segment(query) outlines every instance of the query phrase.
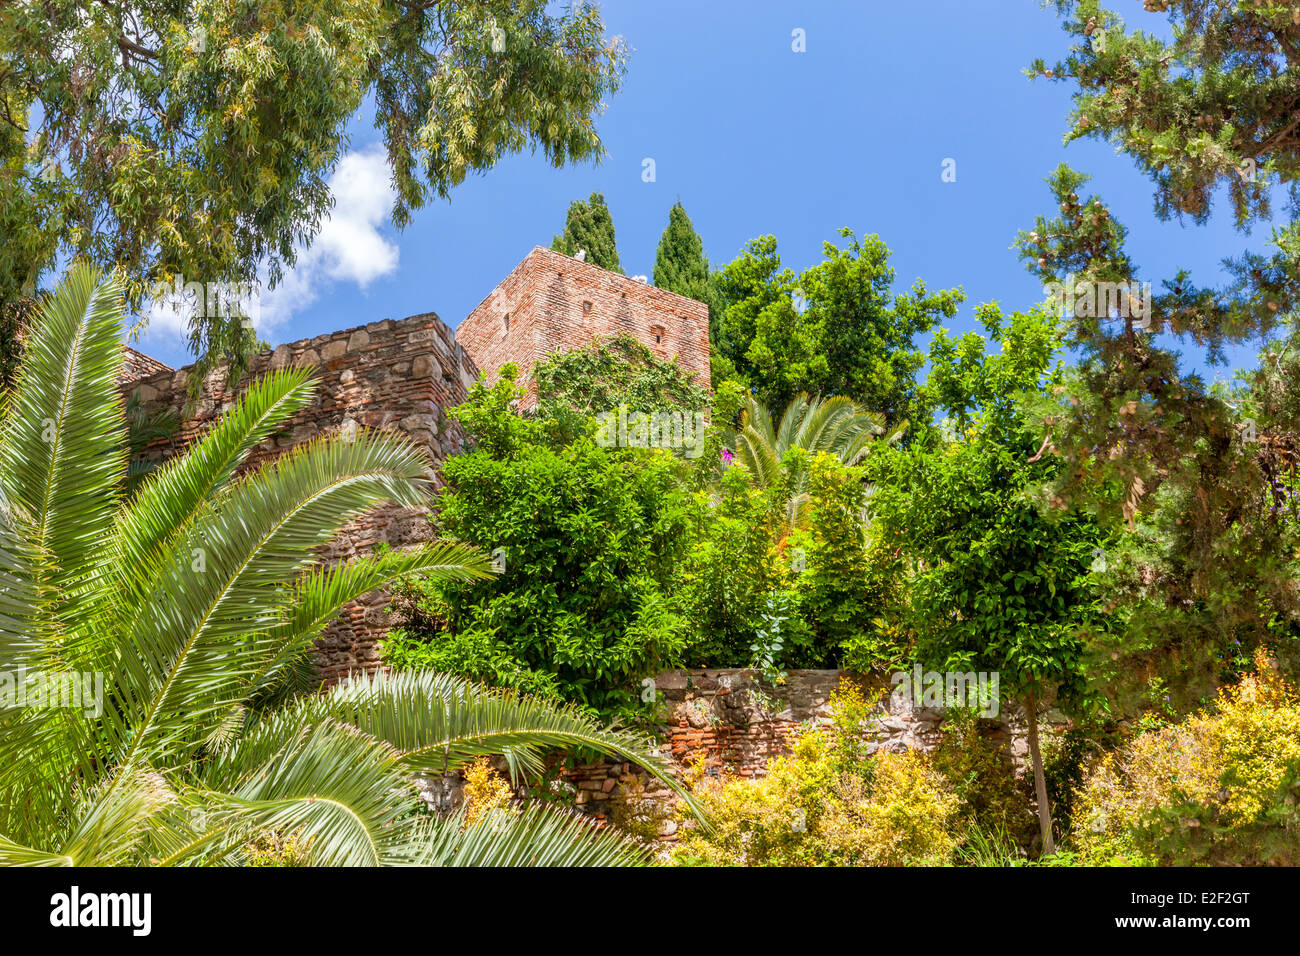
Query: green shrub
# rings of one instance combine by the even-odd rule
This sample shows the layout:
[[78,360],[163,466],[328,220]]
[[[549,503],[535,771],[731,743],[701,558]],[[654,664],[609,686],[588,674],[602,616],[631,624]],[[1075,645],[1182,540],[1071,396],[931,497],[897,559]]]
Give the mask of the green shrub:
[[696,636],[687,659],[690,666],[741,667],[753,664],[752,646],[773,594],[787,586],[780,553],[775,543],[778,526],[770,494],[756,487],[743,468],[726,469],[716,499],[708,493],[700,493],[697,530],[684,572],[684,598]]
[[517,415],[510,403],[522,392],[513,384],[514,369],[509,366],[493,389],[476,383],[466,404],[452,410],[476,441],[474,450],[449,458],[442,472],[448,486],[440,497],[437,522],[443,535],[476,545],[496,556],[501,572],[488,581],[458,584],[412,579],[396,589],[394,606],[404,622],[383,644],[384,661],[400,668],[417,667],[455,673],[539,695],[573,701],[607,718],[645,716],[641,681],[679,662],[693,634],[682,609],[678,573],[689,545],[696,499],[682,485],[682,462],[665,451],[635,448],[602,449],[584,434],[558,449],[548,444],[545,423]]
[[894,635],[880,623],[886,597],[894,583],[893,562],[873,546],[873,531],[863,517],[868,498],[861,469],[846,466],[831,454],[819,453],[809,457],[809,520],[806,532],[793,532],[787,546],[806,549],[806,568],[798,579],[800,611],[811,638],[802,646],[796,646],[790,667],[842,667],[861,673],[889,664],[900,650]]
[[932,756],[934,765],[945,777],[962,802],[961,814],[965,824],[975,835],[976,850],[990,843],[1003,847],[1022,849],[1028,847],[1037,831],[1037,823],[1030,802],[1026,782],[1017,776],[1013,762],[1003,748],[980,732],[980,721],[975,711],[965,708],[951,708],[944,723],[939,743]]

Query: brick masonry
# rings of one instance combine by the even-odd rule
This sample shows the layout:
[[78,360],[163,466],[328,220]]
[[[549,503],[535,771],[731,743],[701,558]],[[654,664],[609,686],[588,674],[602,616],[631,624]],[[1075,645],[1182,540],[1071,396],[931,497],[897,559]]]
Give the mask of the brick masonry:
[[138,380],[158,374],[173,371],[170,367],[148,355],[126,345],[124,349],[123,367],[118,380],[123,383],[132,383]]
[[[494,381],[496,372],[508,362],[517,362],[525,376],[532,366],[551,354],[589,346],[594,338],[626,333],[648,346],[657,357],[666,360],[674,358],[706,389],[710,387],[708,308],[701,303],[538,246],[457,326],[456,339]],[[536,401],[536,383],[528,379],[529,394],[525,407]]]

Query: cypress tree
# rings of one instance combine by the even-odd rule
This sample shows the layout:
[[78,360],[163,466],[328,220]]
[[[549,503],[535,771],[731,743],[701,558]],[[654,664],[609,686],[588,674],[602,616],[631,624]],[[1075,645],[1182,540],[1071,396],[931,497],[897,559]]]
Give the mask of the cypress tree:
[[585,260],[609,271],[622,273],[616,245],[614,225],[603,194],[594,192],[588,201],[575,200],[568,208],[564,232],[553,237],[552,249],[566,255],[573,256],[585,249]]
[[653,276],[654,284],[658,287],[705,303],[709,303],[709,269],[701,238],[695,230],[682,204],[679,200],[671,207],[668,224],[659,242]]

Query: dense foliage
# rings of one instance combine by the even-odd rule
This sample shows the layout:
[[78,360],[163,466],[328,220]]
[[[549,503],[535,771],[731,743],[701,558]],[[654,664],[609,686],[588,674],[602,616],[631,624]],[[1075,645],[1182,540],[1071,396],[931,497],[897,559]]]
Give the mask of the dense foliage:
[[603,449],[586,433],[556,448],[548,441],[546,423],[519,415],[510,405],[522,393],[509,366],[494,387],[476,383],[466,404],[452,411],[476,442],[474,449],[450,459],[442,471],[449,488],[439,498],[437,521],[443,533],[495,554],[502,572],[489,581],[464,585],[414,580],[397,596],[408,623],[385,642],[385,659],[403,668],[419,666],[459,673],[556,699],[572,700],[604,714],[630,715],[643,710],[640,681],[677,662],[687,644],[689,629],[675,596],[676,569],[686,548],[692,501],[678,480],[679,463],[673,456],[650,449]]
[[[1051,0],[1073,45],[1025,72],[1075,88],[1066,140],[1104,139],[1151,177],[1158,215],[1204,224],[1225,200],[1235,228],[1274,227],[1267,247],[1226,261],[1227,285],[1211,289],[1183,270],[1152,277],[1128,254],[1123,219],[1065,163],[1046,176],[1048,208],[1014,242],[1048,302],[975,308],[981,331],[949,333],[964,292],[898,286],[885,241],[847,228],[802,272],[783,266],[775,235],[760,235],[715,271],[681,202],[673,204],[655,254],[654,283],[709,307],[711,387],[629,335],[594,340],[532,367],[535,408],[512,365],[449,413],[465,430],[466,450],[443,463],[436,497],[426,455],[383,432],[309,442],[266,464],[247,459],[312,402],[313,373],[284,368],[250,384],[210,428],[154,468],[139,453],[178,430],[117,390],[125,307],[138,308],[154,282],[278,280],[321,225],[349,119],[372,96],[396,192],[395,223],[508,154],[537,147],[557,166],[603,153],[592,122],[623,76],[624,50],[592,6],[436,0],[113,3],[21,0],[0,7],[0,779],[0,862],[38,864],[641,863],[662,822],[626,773],[610,819],[638,837],[601,834],[545,805],[567,754],[607,753],[678,789],[644,737],[607,727],[662,718],[651,678],[672,667],[752,667],[763,684],[740,710],[764,715],[791,668],[841,668],[856,676],[757,778],[740,779],[699,753],[689,781],[709,820],[683,819],[677,865],[1300,864],[1300,293],[1299,13],[1270,0],[1144,0],[1173,30],[1136,30],[1097,0]],[[948,699],[933,753],[878,750],[866,725],[882,716],[880,700],[858,690],[913,668],[998,677],[997,718]],[[382,644],[388,672],[317,688],[307,652],[343,604],[394,581],[400,625]],[[383,502],[431,510],[439,542],[325,565],[319,548],[368,508]],[[552,248],[617,273],[622,267],[605,196],[572,202]],[[240,312],[191,316],[191,345],[237,377],[256,337]],[[104,677],[95,710],[15,705],[12,693],[76,674]],[[466,808],[453,816],[423,813],[412,775],[464,771]],[[1212,365],[1254,340],[1260,359],[1227,385],[1187,371],[1192,352]],[[79,264],[52,297],[42,287],[57,262],[79,257],[114,271],[110,280]]]
[[958,289],[931,293],[919,278],[908,291],[895,293],[889,250],[878,236],[857,237],[850,228],[839,232],[849,242],[843,249],[828,241],[824,246],[824,261],[798,274],[782,267],[775,236],[766,236],[750,241],[739,257],[722,268],[715,278],[719,314],[714,345],[765,405],[779,413],[799,393],[847,396],[883,416],[891,426],[919,416],[915,377],[925,358],[915,345],[915,337],[930,330],[938,319],[953,316],[964,296]]
[[[514,3],[333,0],[246,2],[242,0],[146,0],[128,5],[81,0],[22,0],[0,6],[0,236],[0,328],[20,317],[60,257],[79,256],[118,271],[129,305],[136,308],[155,281],[255,283],[261,270],[274,283],[318,230],[333,201],[326,181],[346,148],[346,126],[370,96],[397,194],[393,220],[403,227],[414,210],[512,153],[536,148],[557,166],[603,155],[593,121],[604,99],[619,86],[625,54],[619,40],[608,40],[595,6],[575,6],[560,16],[541,0]],[[190,319],[190,342],[199,356],[242,358],[256,340],[240,315],[196,307]]]
[[1060,365],[1055,359],[1057,339],[1051,319],[1040,312],[1015,314],[1006,321],[995,307],[980,310],[989,338],[1003,346],[1001,353],[986,355],[981,337],[972,332],[956,344],[940,333],[931,350],[933,388],[941,408],[948,413],[949,436],[931,448],[912,447],[880,460],[874,475],[880,487],[872,502],[883,540],[902,549],[911,567],[911,582],[902,616],[916,636],[915,653],[926,666],[957,672],[999,672],[1005,696],[1021,700],[1030,716],[1029,741],[1039,785],[1044,845],[1051,843],[1035,718],[1038,703],[1053,696],[1066,703],[1077,702],[1087,693],[1086,645],[1095,593],[1089,574],[1103,534],[1085,512],[1057,513],[1040,498],[1039,489],[1056,475],[1061,464],[1035,450],[1042,446],[1023,418],[1017,397],[1059,387]]
[[1145,732],[1119,751],[1106,755],[1088,778],[1080,794],[1075,831],[1080,851],[1087,862],[1180,865],[1300,865],[1300,699],[1261,655],[1257,673],[1221,691],[1213,707],[1177,723]]
[[[641,681],[674,665],[756,666],[777,679],[788,667],[872,666],[897,656],[894,632],[878,623],[886,591],[895,586],[897,561],[874,561],[861,517],[866,495],[859,467],[882,429],[878,419],[844,398],[813,402],[801,396],[775,430],[768,412],[750,399],[738,433],[702,425],[691,448],[609,446],[591,418],[621,406],[695,413],[709,397],[671,362],[663,362],[629,338],[618,338],[554,357],[537,367],[538,409],[523,415],[511,405],[521,394],[510,368],[492,389],[479,382],[467,403],[451,413],[465,425],[474,448],[447,461],[437,521],[441,532],[496,554],[502,573],[489,582],[467,585],[409,579],[397,592],[404,625],[384,642],[384,660],[401,668],[429,667],[577,703],[609,716],[648,715]],[[723,386],[709,414],[726,420],[733,390]]]
[[366,510],[385,501],[417,506],[426,494],[428,458],[406,440],[369,432],[308,443],[236,477],[252,451],[312,400],[313,372],[284,368],[253,384],[204,435],[149,476],[126,498],[127,430],[117,380],[121,367],[121,289],[78,265],[40,311],[0,424],[0,573],[0,865],[88,866],[308,862],[315,865],[574,863],[636,863],[642,856],[633,845],[537,806],[491,829],[422,813],[412,774],[450,772],[485,754],[501,753],[514,773],[538,770],[544,748],[570,746],[617,754],[665,775],[640,736],[609,731],[578,712],[427,672],[354,676],[350,682],[313,694],[309,648],[344,604],[406,573],[466,581],[489,575],[486,557],[465,545],[436,543],[329,565],[316,550]]
[[864,753],[859,740],[859,723],[869,708],[860,693],[850,685],[840,689],[832,703],[833,716],[828,728],[805,731],[794,741],[792,755],[771,760],[768,775],[756,780],[698,778],[694,792],[713,827],[690,826],[672,856],[677,865],[744,866],[890,866],[951,864],[960,841],[959,802],[946,780],[931,767],[928,758],[917,751]]
[[693,374],[682,370],[675,360],[667,362],[657,359],[649,348],[627,334],[621,334],[608,338],[595,340],[589,347],[556,354],[535,366],[531,372],[537,383],[541,415],[557,415],[562,407],[593,417],[618,408],[621,403],[633,411],[707,410],[712,400],[708,391],[694,381]]

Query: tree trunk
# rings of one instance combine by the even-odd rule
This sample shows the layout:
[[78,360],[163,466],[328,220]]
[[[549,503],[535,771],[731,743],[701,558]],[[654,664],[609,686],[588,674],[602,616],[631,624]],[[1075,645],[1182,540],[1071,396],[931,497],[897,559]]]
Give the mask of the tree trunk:
[[1052,833],[1052,824],[1039,741],[1036,694],[1031,693],[1027,701],[1028,729],[1028,739],[1037,803],[1037,809],[1043,846],[1045,855],[1055,853],[1055,848]]

